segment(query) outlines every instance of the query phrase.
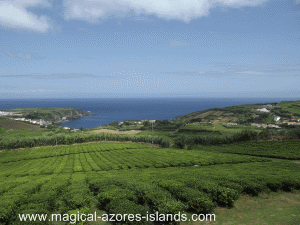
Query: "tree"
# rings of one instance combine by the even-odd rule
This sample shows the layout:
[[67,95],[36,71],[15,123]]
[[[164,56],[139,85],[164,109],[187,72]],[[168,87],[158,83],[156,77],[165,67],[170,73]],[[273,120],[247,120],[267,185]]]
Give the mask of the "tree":
[[142,123],[144,127],[148,127],[150,124],[149,120],[146,120]]

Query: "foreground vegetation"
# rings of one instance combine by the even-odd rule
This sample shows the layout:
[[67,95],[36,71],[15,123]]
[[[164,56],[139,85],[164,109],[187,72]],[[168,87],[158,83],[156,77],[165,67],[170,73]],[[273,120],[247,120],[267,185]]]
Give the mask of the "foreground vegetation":
[[[285,225],[289,224],[294,225],[299,224],[300,218],[299,212],[300,204],[300,191],[285,192],[279,191],[277,192],[263,193],[258,196],[251,196],[243,194],[240,197],[235,203],[234,208],[216,207],[215,214],[217,219],[213,222],[205,221],[197,223],[203,225],[233,225],[240,224],[247,225],[260,224]],[[181,225],[185,225],[198,224],[192,222],[182,222]]]
[[[300,175],[299,164],[287,162],[274,162],[265,158],[195,150],[153,149],[143,145],[132,143],[95,143],[70,146],[41,148],[6,152],[1,153],[0,170],[0,224],[32,224],[33,222],[18,222],[18,213],[69,213],[73,210],[90,213],[95,208],[111,213],[131,213],[144,215],[148,212],[158,212],[168,214],[175,214],[179,212],[204,213],[214,212],[216,206],[232,207],[242,192],[256,197],[260,193],[280,190],[287,191],[300,188]],[[128,221],[120,223],[133,224]],[[145,224],[143,220],[138,224]],[[174,221],[169,223],[178,224]]]
[[[19,221],[18,213],[59,213],[64,214],[91,213],[142,214],[153,213],[157,211],[162,214],[187,213],[189,219],[192,213],[217,213],[216,224],[227,223],[229,218],[233,224],[264,224],[286,224],[290,223],[300,224],[300,218],[294,217],[295,209],[281,211],[281,215],[287,216],[278,223],[272,219],[252,220],[248,223],[242,220],[240,216],[230,218],[222,215],[221,211],[235,212],[240,205],[241,198],[257,199],[263,196],[278,196],[285,192],[294,192],[300,188],[300,165],[298,161],[288,161],[300,159],[299,145],[300,131],[299,126],[281,125],[280,129],[266,129],[249,126],[253,122],[267,122],[274,123],[274,114],[255,111],[266,106],[263,104],[254,104],[207,110],[179,117],[171,121],[165,120],[155,122],[154,129],[149,121],[145,121],[141,124],[134,124],[126,121],[121,125],[117,122],[96,129],[84,129],[74,132],[55,125],[49,125],[45,128],[16,121],[6,118],[0,120],[0,224],[41,224],[41,221]],[[297,117],[297,108],[292,105],[297,103],[284,102],[281,104],[271,103],[267,106],[276,113],[288,113],[291,118]],[[131,221],[127,220],[118,224],[179,224],[178,221],[160,222]],[[241,123],[235,126],[227,125],[228,121]],[[249,208],[245,211],[244,219],[251,214]],[[47,221],[42,224],[68,224]],[[97,221],[91,224],[111,224],[101,221]],[[180,224],[200,224],[186,221]],[[148,143],[148,145],[135,143],[134,142]],[[156,148],[150,148],[152,142]],[[111,129],[108,134],[105,129]],[[201,224],[215,224],[210,222]]]

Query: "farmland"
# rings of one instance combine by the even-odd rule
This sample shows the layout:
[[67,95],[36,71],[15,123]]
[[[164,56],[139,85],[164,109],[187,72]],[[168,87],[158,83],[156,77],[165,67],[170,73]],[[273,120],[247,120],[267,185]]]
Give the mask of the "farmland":
[[[91,214],[93,210],[102,210],[109,213],[131,213],[144,215],[148,212],[156,212],[174,214],[178,212],[205,213],[214,212],[216,207],[233,207],[240,194],[247,194],[253,196],[274,191],[290,191],[294,189],[300,189],[300,175],[299,164],[288,162],[274,162],[270,158],[224,153],[202,149],[189,150],[161,148],[152,148],[136,143],[109,143],[102,142],[98,143],[30,149],[19,151],[8,151],[0,153],[0,224],[26,224],[26,222],[18,222],[18,213],[70,213],[74,210]],[[286,146],[296,146],[296,142],[287,144]],[[145,221],[136,222],[136,224],[145,224]],[[132,224],[129,220],[121,223]],[[43,224],[52,223],[46,220]],[[266,142],[262,146],[267,147]]]
[[197,149],[202,150],[213,152],[232,153],[244,155],[262,156],[267,157],[285,159],[293,159],[297,160],[300,159],[300,153],[299,148],[300,144],[299,141],[280,141],[276,142],[250,142],[234,144],[229,145],[217,146],[201,147],[197,147]]
[[300,101],[285,101],[281,102],[273,108],[272,109],[271,111],[275,113],[280,116],[288,118],[300,118]]
[[[292,196],[300,187],[300,166],[299,161],[300,157],[299,146],[300,130],[296,127],[282,126],[282,130],[249,127],[249,122],[261,121],[265,122],[274,120],[272,115],[255,111],[263,104],[255,104],[208,110],[176,118],[172,121],[164,120],[157,120],[152,129],[152,124],[147,121],[142,124],[123,123],[121,127],[117,121],[100,128],[82,129],[77,132],[71,132],[55,125],[49,125],[45,128],[5,118],[0,118],[0,224],[40,224],[40,222],[19,222],[18,213],[46,214],[57,213],[63,214],[84,213],[134,214],[148,215],[148,213],[175,214],[179,212],[188,214],[214,213],[218,216],[216,224],[227,224],[226,220],[234,222],[230,224],[240,224],[242,220],[222,216],[219,211],[228,211],[228,215],[246,204],[244,200],[276,195],[280,198],[286,195]],[[174,221],[153,223],[149,221],[130,221],[128,219],[117,224],[200,224],[187,222],[183,223]],[[264,224],[274,224],[269,216],[264,215]],[[242,122],[237,125],[228,125],[227,122],[238,120]],[[42,224],[65,224],[45,220]],[[284,217],[290,217],[292,211],[285,210]],[[279,139],[285,141],[261,141],[271,139]],[[111,224],[98,221],[91,224]],[[300,220],[297,216],[295,224],[300,224]],[[274,110],[280,104],[273,103]],[[155,148],[151,148],[152,140]]]
[[0,118],[0,126],[7,130],[25,129],[30,130],[43,130],[39,127],[41,126],[34,125],[27,123],[17,121],[11,120],[13,119],[4,118]]
[[274,120],[274,115],[264,112],[259,112],[255,110],[260,109],[267,104],[272,106],[275,108],[277,105],[277,103],[266,103],[264,104],[252,104],[233,106],[221,108],[208,109],[206,110],[195,112],[182,116],[176,117],[171,121],[178,122],[184,122],[188,123],[201,122],[206,122],[211,121],[223,123],[234,122],[241,124],[249,125],[251,123],[272,123]]

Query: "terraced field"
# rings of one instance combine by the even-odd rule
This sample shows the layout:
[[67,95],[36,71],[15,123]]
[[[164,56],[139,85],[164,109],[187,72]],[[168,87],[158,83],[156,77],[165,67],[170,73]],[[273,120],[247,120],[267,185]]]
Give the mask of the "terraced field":
[[[179,212],[210,213],[218,206],[232,207],[241,193],[256,195],[262,192],[282,190],[287,191],[294,189],[300,189],[300,168],[299,164],[284,162],[274,162],[270,159],[260,157],[196,150],[189,150],[150,148],[146,146],[134,143],[95,143],[60,147],[53,147],[4,152],[0,154],[0,224],[41,224],[40,221],[34,221],[21,222],[18,215],[22,213],[33,214],[40,213],[49,214],[53,213],[70,214],[74,212],[93,213],[94,209],[104,210],[108,213],[145,215],[148,213],[175,214]],[[144,220],[132,222],[127,219],[118,224],[146,224]],[[52,221],[46,220],[42,224],[56,224]],[[173,221],[168,223],[161,222],[157,224],[179,224]]]

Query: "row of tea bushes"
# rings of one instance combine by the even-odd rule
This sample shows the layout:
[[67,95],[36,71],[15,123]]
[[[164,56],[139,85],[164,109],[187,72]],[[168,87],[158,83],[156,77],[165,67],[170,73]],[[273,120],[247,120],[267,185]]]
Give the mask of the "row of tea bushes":
[[280,141],[272,142],[266,141],[268,142],[251,142],[235,144],[220,146],[200,146],[196,148],[200,150],[211,151],[226,153],[230,153],[246,155],[259,156],[275,158],[288,159],[293,159],[295,160],[300,159],[300,141]]
[[[89,134],[84,133],[80,134],[75,134],[71,135],[67,134],[63,134],[56,136],[49,136],[51,137],[45,136],[40,137],[18,138],[10,138],[0,141],[0,149],[8,149],[25,148],[29,148],[41,146],[69,145],[71,144],[98,141],[111,141],[128,142],[126,141],[137,142],[152,143],[152,136],[146,135],[129,135],[121,134],[123,135],[105,133],[93,134]],[[165,137],[153,136],[153,143],[162,147],[169,147],[171,143],[171,139]]]

